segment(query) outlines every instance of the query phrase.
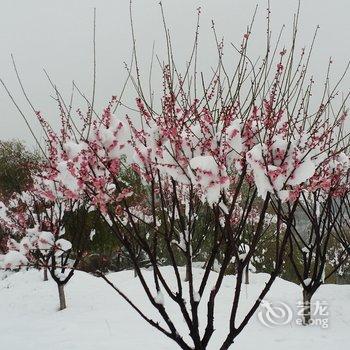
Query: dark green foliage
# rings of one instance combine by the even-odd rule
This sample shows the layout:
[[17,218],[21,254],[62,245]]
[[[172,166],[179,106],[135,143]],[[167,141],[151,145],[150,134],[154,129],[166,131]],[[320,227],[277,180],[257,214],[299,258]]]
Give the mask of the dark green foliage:
[[35,152],[29,151],[22,142],[15,140],[11,141],[0,141],[0,197],[4,200],[9,199],[13,193],[19,193],[26,189],[31,183],[31,170],[37,168],[40,161],[40,156]]

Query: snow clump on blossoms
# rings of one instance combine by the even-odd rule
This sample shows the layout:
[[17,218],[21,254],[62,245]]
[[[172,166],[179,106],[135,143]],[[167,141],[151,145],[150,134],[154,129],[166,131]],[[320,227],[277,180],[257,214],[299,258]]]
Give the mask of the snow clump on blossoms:
[[288,188],[297,186],[309,179],[314,175],[319,160],[306,151],[303,152],[296,143],[275,137],[269,146],[265,144],[256,144],[247,154],[247,161],[252,170],[259,195],[264,199],[268,192],[273,193],[277,193],[278,197],[284,201],[288,200],[289,192]]
[[225,167],[219,168],[213,157],[207,156],[197,156],[199,157],[192,158],[189,163],[190,169],[190,175],[192,180],[194,184],[199,186],[203,191],[203,198],[207,201],[209,205],[213,205],[219,201],[221,191],[228,188],[229,182]]

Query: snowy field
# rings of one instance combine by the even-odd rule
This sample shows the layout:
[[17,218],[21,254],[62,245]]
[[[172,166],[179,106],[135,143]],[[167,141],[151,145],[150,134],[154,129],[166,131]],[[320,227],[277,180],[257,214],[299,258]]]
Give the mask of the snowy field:
[[[78,271],[66,288],[68,309],[58,312],[56,286],[52,281],[42,282],[40,273],[36,271],[27,271],[14,274],[0,281],[0,323],[1,349],[12,350],[40,350],[45,349],[56,350],[120,350],[158,350],[177,349],[176,344],[169,340],[146,324],[103,280]],[[327,303],[327,319],[330,327],[313,326],[305,327],[296,324],[297,312],[297,303],[301,295],[301,290],[297,285],[278,279],[266,299],[272,302],[284,302],[292,308],[294,313],[292,321],[283,326],[268,327],[263,325],[256,314],[232,347],[245,350],[267,349],[272,350],[276,349],[291,350],[299,349],[316,350],[345,348],[350,339],[350,285],[326,285],[321,287],[313,299]],[[228,275],[224,281],[216,311],[216,331],[208,349],[217,350],[227,328],[227,314],[230,308],[230,300],[234,285],[234,277]],[[131,271],[109,274],[110,279],[131,297],[139,305],[148,310],[148,314],[156,318],[156,315],[143,296],[142,290]],[[251,276],[251,284],[243,287],[241,313],[247,308],[262,287],[267,276],[263,274],[259,274]],[[185,326],[181,316],[177,313],[169,300],[165,298],[165,305],[175,317],[175,321],[185,335]],[[163,268],[164,275],[170,276],[170,268]],[[197,279],[202,274],[202,270],[196,269]],[[213,272],[209,286],[213,283],[215,275]],[[151,278],[151,273],[146,271],[147,278]],[[204,320],[204,310],[201,318]]]

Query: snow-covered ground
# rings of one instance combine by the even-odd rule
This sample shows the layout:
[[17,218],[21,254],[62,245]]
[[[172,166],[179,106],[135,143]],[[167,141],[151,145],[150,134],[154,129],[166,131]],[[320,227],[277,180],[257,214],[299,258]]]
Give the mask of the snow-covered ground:
[[[68,309],[57,312],[57,295],[56,286],[53,281],[43,282],[39,272],[33,270],[13,274],[0,281],[0,348],[6,350],[40,350],[45,349],[58,350],[139,350],[143,349],[154,350],[177,349],[176,344],[149,326],[101,279],[78,271],[66,288]],[[314,300],[327,303],[326,307],[320,309],[315,318],[329,319],[329,327],[311,326],[305,327],[296,324],[297,305],[301,292],[297,285],[278,279],[266,299],[272,302],[284,302],[293,309],[293,319],[285,325],[270,328],[260,322],[258,312],[231,348],[248,350],[267,349],[272,350],[276,349],[291,350],[300,349],[315,350],[342,349],[348,346],[350,339],[350,285],[326,285],[321,287]],[[216,311],[216,331],[208,349],[217,350],[227,328],[227,318],[235,281],[233,276],[226,276],[221,290]],[[156,317],[155,313],[144,297],[138,281],[134,279],[131,271],[109,274],[110,279],[139,305],[147,310],[149,315]],[[247,308],[262,287],[268,275],[257,274],[252,276],[250,285],[243,287],[241,314]],[[165,297],[165,305],[181,330],[185,334],[185,326],[181,316],[176,311],[173,304]],[[163,268],[164,275],[171,276],[171,268]],[[197,268],[195,277],[199,278],[203,272]],[[213,272],[209,284],[211,286],[215,277]],[[268,323],[266,313],[262,312],[263,319]],[[147,278],[151,278],[151,273],[146,271]],[[204,322],[204,308],[201,315]]]

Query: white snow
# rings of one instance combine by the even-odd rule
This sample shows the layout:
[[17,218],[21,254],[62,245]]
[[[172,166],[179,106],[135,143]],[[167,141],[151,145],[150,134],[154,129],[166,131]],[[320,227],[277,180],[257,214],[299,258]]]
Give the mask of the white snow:
[[93,241],[94,237],[96,233],[96,231],[94,228],[90,233],[90,237],[89,235],[90,241]]
[[264,166],[260,163],[262,163],[262,145],[258,144],[252,148],[247,154],[247,161],[250,165],[253,171],[254,175],[255,182],[258,190],[258,194],[263,198],[265,198],[268,192],[273,192],[273,189],[269,181],[269,178],[266,176]]
[[68,163],[66,161],[62,161],[57,164],[57,168],[59,172],[57,178],[62,184],[64,186],[68,189],[72,191],[77,191],[79,187],[78,184],[76,177],[74,177],[71,173],[69,169]]
[[60,238],[62,239],[58,239],[55,243],[55,245],[58,249],[55,253],[56,256],[60,256],[61,255],[65,252],[71,249],[72,247],[72,243],[67,240]]
[[309,286],[311,284],[312,280],[311,278],[308,278],[306,279],[302,282],[306,285],[304,286]]
[[0,267],[2,267],[6,269],[17,269],[27,264],[28,262],[27,258],[21,253],[17,251],[11,250],[9,252],[2,257],[2,259]]
[[193,297],[193,298],[195,302],[199,302],[201,298],[200,299],[200,294],[198,292],[194,292]]
[[50,250],[54,243],[54,235],[51,233],[53,232],[45,231],[41,231],[38,240],[38,248],[41,250]]
[[[42,282],[42,273],[32,270],[10,274],[6,279],[6,272],[0,272],[0,319],[1,349],[22,350],[39,350],[43,349],[58,350],[139,350],[143,349],[162,350],[178,350],[177,345],[145,323],[116,292],[101,279],[78,271],[66,287],[68,309],[57,312],[58,303],[57,286],[51,279],[47,282]],[[350,285],[322,285],[312,300],[327,301],[329,314],[329,327],[324,329],[319,326],[301,326],[293,322],[284,326],[266,327],[259,321],[258,314],[254,315],[250,323],[233,344],[232,349],[257,350],[293,350],[297,349],[320,350],[327,350],[332,348],[345,349],[349,341],[350,313]],[[215,312],[215,333],[207,349],[217,350],[228,329],[228,314],[230,310],[230,303],[235,285],[235,277],[225,276]],[[139,283],[133,276],[132,270],[109,274],[109,278],[152,318],[158,321],[157,313],[146,299]],[[276,302],[288,304],[296,315],[299,310],[297,306],[302,299],[302,291],[299,286],[278,278],[265,299],[272,303]],[[268,276],[264,274],[251,274],[249,285],[245,285],[241,297],[242,306],[238,309],[240,318],[257,297]],[[164,294],[165,306],[179,330],[188,339],[185,322],[171,300]],[[201,327],[205,327],[205,315],[204,311],[208,294],[217,274],[212,272],[209,279],[208,288],[201,299],[199,304]],[[194,269],[196,289],[204,270]],[[168,280],[172,275],[171,268],[165,267],[160,270]],[[145,278],[151,284],[153,279],[153,271],[144,271]],[[175,289],[176,281],[172,280],[171,286]],[[181,268],[181,274],[185,276],[185,269]],[[184,295],[188,296],[188,292],[185,288]]]
[[156,303],[162,305],[164,305],[164,296],[162,292],[160,291],[159,290],[154,298]]
[[82,143],[83,142],[77,143],[73,141],[67,141],[67,142],[63,144],[63,148],[66,152],[69,159],[72,159],[78,156],[82,151],[83,150],[87,148],[86,144]]
[[213,156],[199,156],[191,159],[189,163],[189,172],[192,180],[195,184],[199,185],[203,192],[203,198],[211,205],[218,202],[220,197],[220,191],[228,187],[228,182],[226,170],[223,166],[220,170],[220,168],[215,160]]
[[[301,151],[297,144],[288,142],[279,136],[275,136],[272,144],[270,148],[265,144],[256,144],[247,154],[246,159],[252,171],[259,194],[264,199],[267,193],[276,191],[283,202],[288,199],[289,193],[282,189],[286,186],[296,186],[304,182],[313,176],[315,172],[317,163],[320,161],[320,157],[312,157],[312,152],[306,153]],[[272,156],[273,159],[268,160],[268,155]]]
[[241,121],[238,119],[231,122],[230,126],[227,127],[225,131],[227,144],[230,146],[232,153],[232,158],[235,159],[240,157],[240,154],[243,150],[243,142],[241,136],[241,128],[242,130]]

